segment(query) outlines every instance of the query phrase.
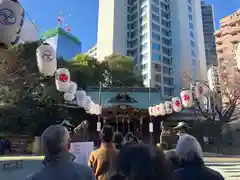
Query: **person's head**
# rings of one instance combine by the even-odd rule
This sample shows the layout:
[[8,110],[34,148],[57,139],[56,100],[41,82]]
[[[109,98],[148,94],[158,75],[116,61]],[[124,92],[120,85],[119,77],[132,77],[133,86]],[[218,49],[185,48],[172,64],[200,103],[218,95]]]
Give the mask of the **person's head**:
[[116,175],[111,178],[111,180],[123,180],[127,179],[130,180],[144,180],[148,179],[155,180],[168,180],[172,179],[171,176],[171,167],[167,160],[166,159],[162,151],[156,148],[141,144],[135,144],[135,145],[123,147],[120,152],[116,162]]
[[128,142],[131,143],[138,143],[138,138],[136,136],[132,136],[132,138],[131,136]]
[[68,130],[64,126],[60,125],[51,125],[53,126],[49,126],[43,133],[41,137],[41,142],[42,148],[45,154],[49,155],[53,155],[58,154],[62,152],[67,152],[67,148],[69,143],[70,138]]
[[113,136],[113,140],[115,144],[121,144],[123,141],[123,136],[121,132],[115,132]]
[[177,154],[175,150],[170,150],[165,152],[166,157],[170,162],[172,164],[172,168],[175,169],[179,168],[179,160]]
[[127,134],[126,132],[126,136],[125,134],[124,140],[126,143],[129,142],[130,139],[134,136],[132,132],[128,132]]
[[176,150],[177,155],[181,161],[188,162],[194,161],[196,159],[202,159],[203,155],[202,149],[201,146],[197,140],[193,136],[186,134],[181,136],[180,137],[177,143]]
[[104,125],[100,132],[100,137],[102,142],[106,143],[110,143],[113,142],[113,127],[109,125]]

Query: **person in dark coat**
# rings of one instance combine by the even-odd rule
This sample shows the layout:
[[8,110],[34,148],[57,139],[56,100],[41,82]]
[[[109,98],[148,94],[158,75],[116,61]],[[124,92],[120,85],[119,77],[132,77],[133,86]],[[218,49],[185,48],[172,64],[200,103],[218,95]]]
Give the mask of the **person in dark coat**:
[[211,169],[205,166],[203,159],[203,152],[201,147],[199,143],[193,136],[186,134],[181,136],[180,135],[176,148],[176,153],[179,158],[180,164],[180,168],[174,171],[174,180],[224,180],[223,176],[218,172]]
[[170,162],[172,166],[172,169],[175,170],[179,168],[180,168],[179,159],[175,150],[169,150],[165,152],[166,157]]
[[113,140],[115,145],[118,150],[120,150],[122,148],[123,144],[123,136],[121,132],[115,132],[113,136]]
[[69,142],[70,138],[68,130],[64,126],[60,125],[52,125],[46,129],[43,133],[41,137],[41,143],[45,157],[44,162],[43,160],[44,167],[38,171],[28,176],[25,180],[70,180],[68,179],[75,180],[96,180],[93,172],[91,168],[87,166],[78,164],[74,162],[75,156],[67,151],[67,145]]

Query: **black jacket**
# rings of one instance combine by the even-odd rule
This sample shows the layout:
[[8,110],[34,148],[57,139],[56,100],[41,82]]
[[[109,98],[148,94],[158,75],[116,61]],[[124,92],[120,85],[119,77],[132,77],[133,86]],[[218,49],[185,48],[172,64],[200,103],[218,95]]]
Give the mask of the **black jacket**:
[[181,168],[178,169],[174,171],[174,180],[224,180],[223,176],[218,172],[211,169],[205,166],[203,161],[201,160],[195,160],[194,162],[182,163]]

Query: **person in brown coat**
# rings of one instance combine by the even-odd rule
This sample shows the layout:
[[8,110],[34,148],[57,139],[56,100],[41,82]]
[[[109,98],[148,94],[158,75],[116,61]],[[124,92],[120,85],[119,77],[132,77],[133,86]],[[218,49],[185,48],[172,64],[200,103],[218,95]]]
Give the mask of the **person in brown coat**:
[[97,180],[107,180],[111,175],[115,173],[115,163],[119,152],[116,148],[113,142],[113,130],[112,126],[106,125],[101,129],[100,136],[102,142],[100,148],[92,152],[90,156],[89,157],[89,161],[88,163],[91,168],[92,166],[92,168]]

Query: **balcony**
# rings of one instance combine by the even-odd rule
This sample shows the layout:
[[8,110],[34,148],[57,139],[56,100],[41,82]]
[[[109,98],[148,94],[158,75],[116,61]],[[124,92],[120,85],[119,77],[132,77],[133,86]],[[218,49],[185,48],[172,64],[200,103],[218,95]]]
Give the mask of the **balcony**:
[[221,30],[220,29],[216,31],[215,30],[214,36],[219,37],[221,37]]
[[236,44],[240,42],[240,34],[236,34],[238,35],[231,36],[229,39],[229,40],[232,44]]
[[222,52],[224,50],[224,46],[222,44],[221,46],[217,46],[216,49],[217,52]]
[[217,56],[218,60],[220,61],[224,60],[224,54],[222,52],[220,55],[220,52]]
[[230,33],[230,34],[234,35],[240,32],[240,27],[232,27]]
[[216,44],[217,44],[221,45],[222,43],[222,38],[220,37],[216,37],[216,42],[215,40]]

